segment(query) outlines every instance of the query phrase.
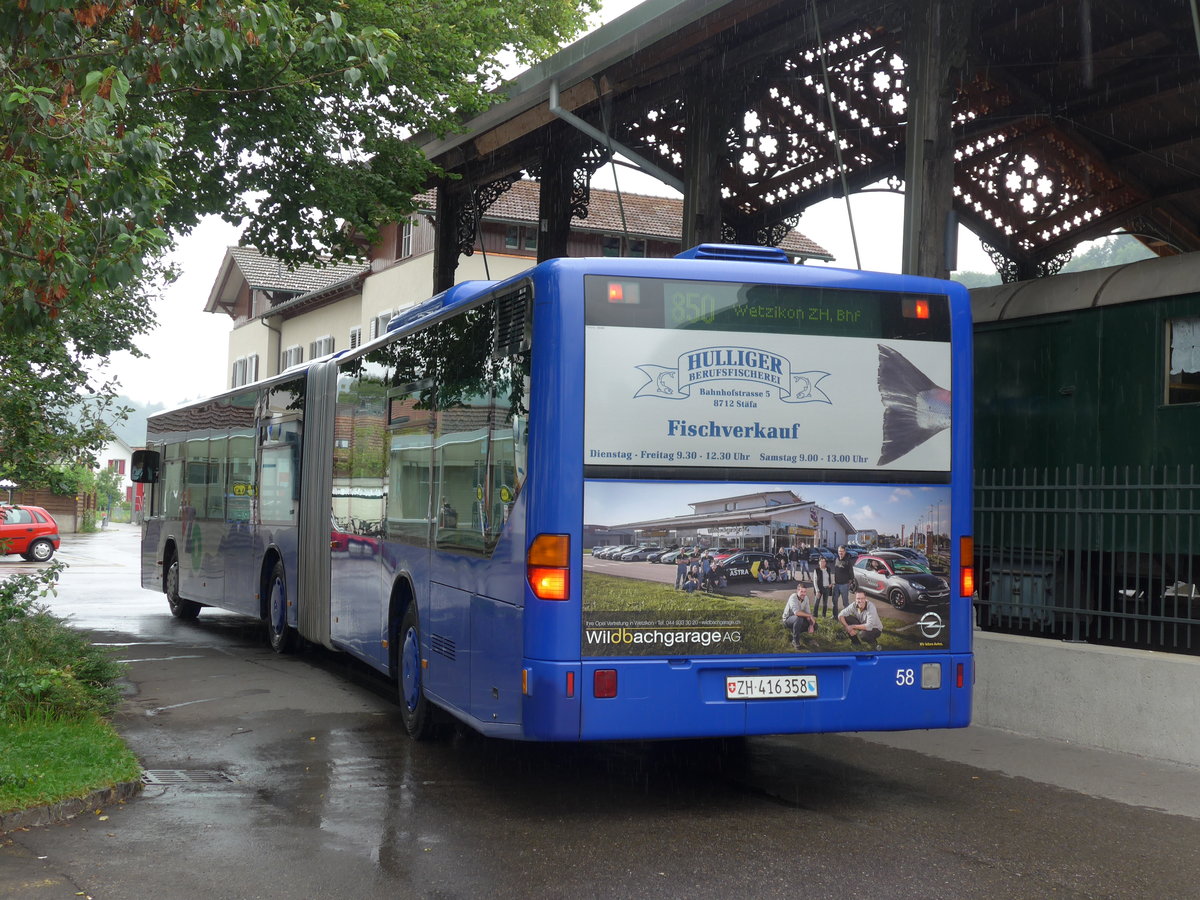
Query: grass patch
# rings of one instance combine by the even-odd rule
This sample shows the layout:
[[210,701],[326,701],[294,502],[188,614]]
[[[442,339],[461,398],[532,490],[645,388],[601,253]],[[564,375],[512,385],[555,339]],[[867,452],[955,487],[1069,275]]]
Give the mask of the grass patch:
[[54,591],[63,566],[59,561],[34,572],[15,574],[0,584],[0,813],[71,799],[139,777],[138,762],[106,720],[121,698],[115,683],[124,671],[124,665],[45,609],[41,601]]
[[39,714],[22,720],[0,723],[0,744],[5,750],[0,756],[0,813],[49,804],[84,796],[92,791],[111,787],[119,783],[136,780],[140,775],[139,763],[108,722],[97,716],[74,720],[55,720]]

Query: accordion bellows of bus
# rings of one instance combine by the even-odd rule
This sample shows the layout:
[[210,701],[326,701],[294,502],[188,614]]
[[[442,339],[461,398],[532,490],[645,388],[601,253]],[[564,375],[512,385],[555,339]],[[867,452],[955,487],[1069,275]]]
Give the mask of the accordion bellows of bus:
[[[260,618],[272,648],[287,653],[307,642],[350,654],[395,679],[405,726],[414,737],[429,737],[450,716],[497,738],[574,741],[966,726],[971,712],[971,326],[965,289],[932,279],[797,265],[770,248],[704,245],[673,259],[557,259],[504,282],[469,282],[400,313],[377,340],[153,418],[133,475],[151,488],[142,546],[142,586],[166,593],[170,612],[185,619],[213,606]],[[852,538],[871,533],[873,554],[909,552],[922,573],[945,582],[944,600],[916,608],[858,563]]]

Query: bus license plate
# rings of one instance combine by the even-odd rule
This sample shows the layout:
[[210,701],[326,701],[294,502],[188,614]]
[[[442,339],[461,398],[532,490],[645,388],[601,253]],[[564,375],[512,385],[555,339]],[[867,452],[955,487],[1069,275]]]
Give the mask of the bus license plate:
[[726,697],[731,700],[743,700],[816,697],[818,693],[817,679],[816,675],[791,675],[787,676],[768,676],[726,677]]

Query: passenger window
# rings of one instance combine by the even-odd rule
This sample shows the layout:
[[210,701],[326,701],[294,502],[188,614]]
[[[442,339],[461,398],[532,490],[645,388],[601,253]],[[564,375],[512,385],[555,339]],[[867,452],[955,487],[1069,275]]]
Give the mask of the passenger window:
[[386,418],[389,373],[386,365],[356,358],[343,366],[338,377],[334,424],[332,516],[337,530],[343,533],[379,537],[384,531],[388,452]]
[[[524,476],[527,412],[528,404],[527,349],[498,325],[498,311],[506,313],[504,297],[441,326],[447,367],[439,381],[436,439],[437,501],[438,510],[436,540],[439,548],[491,554],[512,511]],[[498,348],[503,331],[505,345]]]

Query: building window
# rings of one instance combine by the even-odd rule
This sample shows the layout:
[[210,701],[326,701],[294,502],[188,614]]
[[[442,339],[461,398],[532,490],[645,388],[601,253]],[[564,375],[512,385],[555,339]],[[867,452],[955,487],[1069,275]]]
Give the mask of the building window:
[[394,314],[390,309],[375,316],[372,320],[370,326],[370,337],[373,339],[387,332],[387,326]]
[[257,353],[235,360],[232,368],[231,387],[237,387],[258,380],[259,374]]
[[328,335],[317,339],[310,343],[309,359],[314,359],[331,353],[335,350],[333,337]]
[[644,258],[646,254],[646,241],[642,239],[624,238],[619,235],[608,234],[602,236],[602,255],[608,257],[623,256],[633,258]]
[[1168,369],[1166,376],[1166,403],[1170,405],[1200,402],[1200,316],[1167,320],[1166,331]]
[[536,251],[538,246],[538,233],[536,229],[529,227],[522,229],[524,237],[524,249],[528,251]]
[[413,225],[411,221],[403,223],[401,233],[399,258],[404,259],[410,257],[412,253]]
[[304,358],[302,347],[294,345],[285,349],[282,354],[280,370],[282,371],[299,364],[303,362]]
[[111,459],[107,461],[107,468],[112,471],[114,471],[118,474],[124,476],[126,471],[126,459]]
[[349,333],[349,349],[355,349],[362,343],[361,332],[361,327],[353,327]]
[[520,230],[519,226],[513,225],[506,226],[505,239],[505,248],[511,250],[517,250],[520,246]]

